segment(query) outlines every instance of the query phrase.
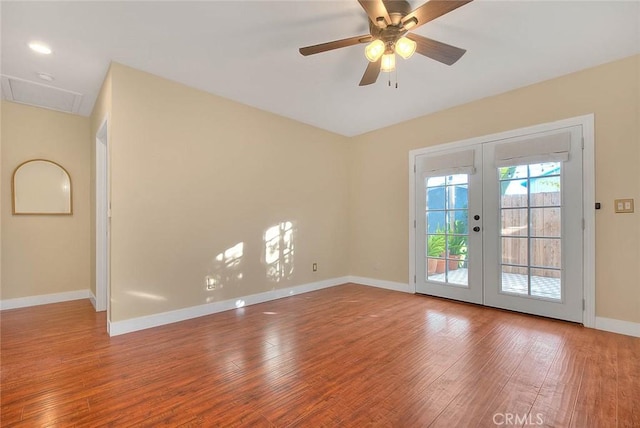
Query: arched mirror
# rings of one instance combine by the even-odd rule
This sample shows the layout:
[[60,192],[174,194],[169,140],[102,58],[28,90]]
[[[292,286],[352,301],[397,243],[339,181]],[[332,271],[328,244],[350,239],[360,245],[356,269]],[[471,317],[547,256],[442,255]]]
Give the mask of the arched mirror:
[[22,163],[15,169],[12,179],[12,200],[13,214],[22,215],[72,215],[72,195],[71,180],[67,171],[60,165],[52,161],[41,159],[34,159]]

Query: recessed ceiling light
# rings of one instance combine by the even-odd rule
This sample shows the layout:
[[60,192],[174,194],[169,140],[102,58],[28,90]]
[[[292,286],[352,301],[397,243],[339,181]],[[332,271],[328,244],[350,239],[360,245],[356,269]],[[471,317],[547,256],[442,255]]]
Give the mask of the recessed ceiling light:
[[50,82],[54,81],[54,77],[48,73],[40,72],[36,75],[41,79]]
[[40,42],[31,42],[30,44],[29,42],[29,47],[34,51],[43,54],[51,54],[52,52],[51,48],[45,44]]

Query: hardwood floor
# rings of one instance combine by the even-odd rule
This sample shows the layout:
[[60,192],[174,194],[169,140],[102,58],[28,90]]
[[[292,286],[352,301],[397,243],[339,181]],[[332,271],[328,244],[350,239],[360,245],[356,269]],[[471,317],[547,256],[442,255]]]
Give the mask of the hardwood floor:
[[177,426],[318,427],[322,426],[441,427],[537,426],[560,427],[640,427],[640,339],[583,328],[573,324],[431,298],[349,284],[112,338],[105,333],[105,313],[96,314],[88,301],[76,301],[1,312],[1,426],[79,426]]

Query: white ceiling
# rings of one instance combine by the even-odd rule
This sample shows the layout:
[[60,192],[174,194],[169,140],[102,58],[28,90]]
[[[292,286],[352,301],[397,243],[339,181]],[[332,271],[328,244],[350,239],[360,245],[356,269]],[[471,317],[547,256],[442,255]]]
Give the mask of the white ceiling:
[[[361,45],[304,57],[297,52],[300,47],[368,33],[367,16],[356,0],[326,1],[175,1],[117,2],[113,1],[49,2],[5,1],[1,2],[1,74],[44,83],[35,74],[43,71],[56,77],[53,86],[83,94],[79,114],[89,115],[111,60],[346,136],[357,135],[460,104],[614,60],[640,52],[640,1],[475,1],[417,29],[416,33],[467,49],[467,53],[451,67],[418,55],[406,60],[399,59],[397,77],[399,89],[387,86],[387,74],[381,73],[377,84],[360,88],[358,84],[367,64]],[[33,52],[26,45],[36,39],[49,43],[54,52],[47,57]],[[412,8],[421,5],[423,1],[411,1]]]

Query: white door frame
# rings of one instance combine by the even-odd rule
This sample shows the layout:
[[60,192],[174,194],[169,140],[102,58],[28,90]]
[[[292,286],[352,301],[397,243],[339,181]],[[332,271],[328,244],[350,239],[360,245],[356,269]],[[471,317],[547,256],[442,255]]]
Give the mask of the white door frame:
[[583,243],[583,292],[584,300],[583,323],[586,327],[595,328],[595,172],[595,151],[594,114],[576,117],[493,134],[409,151],[409,291],[415,293],[415,287],[417,275],[416,268],[416,238],[415,233],[417,221],[416,214],[415,183],[416,157],[435,151],[467,147],[473,145],[496,141],[573,126],[581,126],[583,138],[583,212],[584,220]]
[[96,279],[95,277],[96,289],[96,311],[107,311],[107,318],[109,318],[109,282],[110,260],[109,223],[109,181],[108,120],[106,117],[96,134],[95,153],[95,187],[95,207],[96,219],[95,230],[96,234],[95,263]]

